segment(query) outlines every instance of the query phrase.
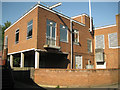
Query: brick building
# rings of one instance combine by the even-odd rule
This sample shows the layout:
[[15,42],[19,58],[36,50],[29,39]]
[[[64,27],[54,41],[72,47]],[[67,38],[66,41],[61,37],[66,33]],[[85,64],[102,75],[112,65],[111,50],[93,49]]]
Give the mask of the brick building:
[[46,68],[54,68],[75,69],[82,69],[103,68],[118,68],[118,52],[120,53],[119,49],[120,43],[118,43],[118,35],[119,27],[118,25],[119,21],[118,19],[119,15],[116,16],[116,25],[108,26],[97,28],[93,31],[89,31],[90,25],[89,26],[90,19],[88,15],[84,14],[72,17],[69,17],[62,14],[46,7],[39,4],[37,4],[26,13],[8,28],[5,30],[5,34],[4,43],[5,47],[3,48],[8,48],[8,54],[10,62],[11,67],[25,67]]
[[120,67],[120,62],[119,64],[120,57],[119,59],[120,51],[120,35],[119,24],[120,20],[119,19],[120,15],[116,15],[116,24],[112,25],[105,26],[101,27],[95,29],[94,38],[95,36],[95,54],[96,68],[116,68]]
[[[78,16],[73,17],[71,18],[55,11],[39,4],[37,4],[8,28],[5,31],[5,39],[4,37],[5,44],[5,48],[8,47],[8,54],[10,61],[11,68],[12,67],[25,67],[46,68],[61,68],[68,69],[72,68],[73,69],[77,69],[94,68],[94,42],[93,33],[89,31],[89,16],[85,14]],[[81,20],[78,18],[82,18]]]

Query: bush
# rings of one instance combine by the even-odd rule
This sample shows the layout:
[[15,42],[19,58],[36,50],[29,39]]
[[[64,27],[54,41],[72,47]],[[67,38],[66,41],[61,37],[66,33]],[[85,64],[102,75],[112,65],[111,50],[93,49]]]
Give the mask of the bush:
[[58,84],[56,88],[60,88],[60,86]]

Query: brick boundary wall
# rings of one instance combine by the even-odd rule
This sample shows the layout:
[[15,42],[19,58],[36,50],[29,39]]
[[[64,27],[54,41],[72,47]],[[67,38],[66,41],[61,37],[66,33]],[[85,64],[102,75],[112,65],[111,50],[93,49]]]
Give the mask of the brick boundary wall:
[[37,84],[42,85],[57,86],[57,85],[61,86],[72,87],[90,87],[97,86],[108,85],[117,84],[120,80],[120,78],[118,78],[120,74],[120,69],[90,69],[92,70],[88,69],[78,70],[73,69],[75,70],[65,69],[35,69],[34,74],[34,80]]

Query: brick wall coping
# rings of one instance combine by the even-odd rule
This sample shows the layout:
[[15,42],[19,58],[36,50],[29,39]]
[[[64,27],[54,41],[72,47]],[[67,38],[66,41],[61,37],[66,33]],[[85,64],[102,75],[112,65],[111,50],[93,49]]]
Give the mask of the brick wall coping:
[[74,72],[78,72],[81,71],[79,72],[84,71],[82,72],[87,71],[107,71],[116,70],[120,70],[120,68],[111,68],[109,69],[35,69],[37,72],[37,70],[48,71],[65,71]]

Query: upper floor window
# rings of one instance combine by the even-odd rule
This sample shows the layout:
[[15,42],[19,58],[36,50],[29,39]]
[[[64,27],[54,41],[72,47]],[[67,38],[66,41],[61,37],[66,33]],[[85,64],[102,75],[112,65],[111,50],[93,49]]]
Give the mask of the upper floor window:
[[48,45],[54,45],[55,47],[56,43],[56,23],[54,21],[48,20],[47,21],[47,25],[46,38],[47,39],[46,42]]
[[32,34],[33,26],[33,21],[32,19],[29,23],[28,21],[27,30],[27,39],[32,38]]
[[3,47],[7,48],[8,46],[8,36],[5,36],[5,46]]
[[19,29],[17,29],[15,33],[15,43],[17,44],[19,41]]
[[109,44],[109,48],[119,47],[118,46],[117,33],[110,33],[112,34],[108,34]]
[[67,32],[68,28],[67,26],[64,26],[60,24],[60,41],[67,42],[68,40],[68,30]]
[[87,40],[87,46],[88,52],[92,52],[92,40]]
[[74,32],[73,36],[73,40],[75,44],[78,44],[79,42],[79,31],[78,30],[74,30],[73,34]]
[[104,49],[105,48],[104,45],[104,35],[97,35],[99,36],[95,36],[95,48],[98,49],[99,48],[100,49]]

